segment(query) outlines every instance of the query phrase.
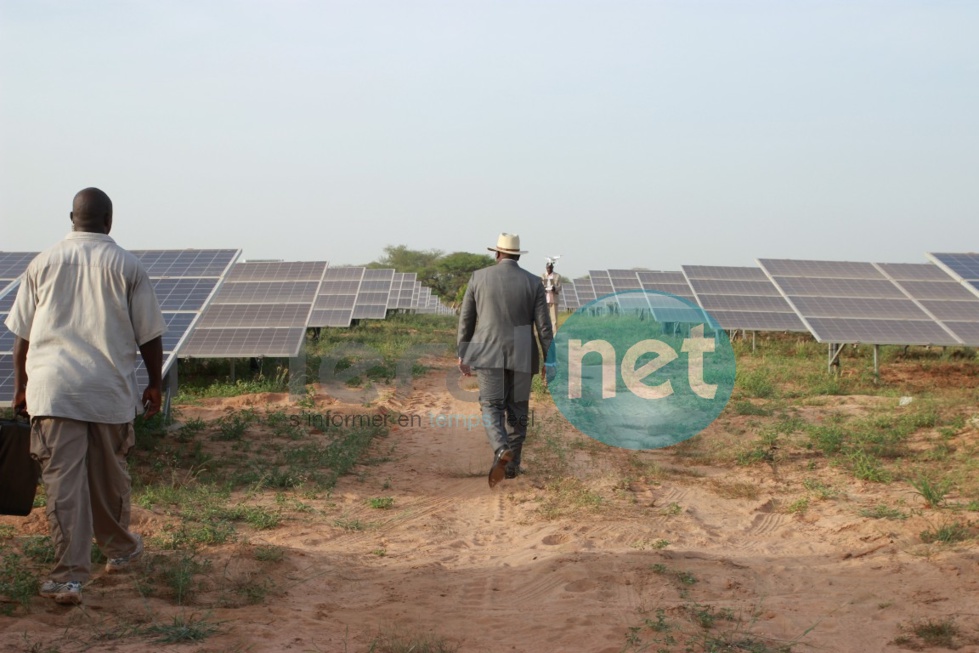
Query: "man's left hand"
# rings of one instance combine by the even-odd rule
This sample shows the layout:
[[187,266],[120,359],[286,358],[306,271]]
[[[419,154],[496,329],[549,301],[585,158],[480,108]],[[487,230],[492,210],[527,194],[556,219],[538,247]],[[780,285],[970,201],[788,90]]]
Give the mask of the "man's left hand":
[[557,363],[545,363],[541,373],[544,378],[545,383],[550,380],[553,380],[556,375],[557,371]]
[[146,388],[142,396],[142,402],[145,409],[144,419],[148,419],[154,416],[160,411],[162,399],[161,398],[162,394],[159,388],[150,386]]

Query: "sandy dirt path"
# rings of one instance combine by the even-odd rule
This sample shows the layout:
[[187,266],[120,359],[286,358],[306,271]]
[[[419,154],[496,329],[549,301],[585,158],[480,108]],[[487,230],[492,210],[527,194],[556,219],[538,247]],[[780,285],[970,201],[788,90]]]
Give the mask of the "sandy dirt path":
[[[836,476],[826,482],[846,484],[845,497],[819,502],[802,515],[784,511],[784,478],[776,479],[763,468],[692,467],[669,450],[641,454],[640,459],[667,471],[653,484],[628,476],[629,454],[599,446],[572,447],[574,475],[605,500],[598,509],[576,505],[573,492],[562,506],[561,486],[545,469],[550,464],[541,428],[527,446],[526,474],[491,491],[484,476],[491,456],[483,432],[460,426],[433,427],[431,415],[477,415],[479,405],[457,399],[445,390],[446,359],[441,368],[415,382],[409,395],[385,400],[386,409],[422,417],[422,424],[395,429],[377,445],[388,460],[342,478],[323,511],[289,518],[276,529],[252,533],[249,543],[283,546],[286,558],[270,572],[277,588],[259,606],[224,607],[203,602],[190,610],[220,623],[220,631],[201,643],[166,646],[171,651],[367,651],[380,633],[433,633],[465,652],[596,652],[702,650],[713,635],[769,647],[720,650],[871,651],[909,650],[896,643],[910,624],[952,618],[962,631],[959,651],[979,651],[979,552],[974,539],[958,546],[925,547],[918,534],[930,524],[926,511],[901,521],[867,519],[858,512],[905,490]],[[178,613],[165,600],[143,598],[125,576],[98,576],[86,591],[84,608],[63,608],[37,598],[29,613],[0,618],[0,651],[140,651],[157,647],[143,638],[98,639],[91,635],[123,621]],[[162,515],[137,509],[135,527],[148,532],[164,527]],[[2,522],[44,532],[37,514],[27,521],[4,517]],[[391,510],[371,510],[366,500],[382,496],[394,498]],[[184,417],[210,416],[221,407],[185,407]],[[740,498],[717,488],[754,486]],[[362,411],[366,408],[326,401],[333,410]],[[539,401],[535,415],[546,422],[550,409]],[[338,515],[363,528],[338,528]],[[229,545],[226,565],[238,564]]]

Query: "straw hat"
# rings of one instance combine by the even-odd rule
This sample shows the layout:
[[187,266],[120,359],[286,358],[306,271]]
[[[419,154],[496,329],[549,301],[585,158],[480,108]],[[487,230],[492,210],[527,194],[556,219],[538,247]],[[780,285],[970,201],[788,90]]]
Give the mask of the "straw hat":
[[497,247],[489,247],[488,250],[499,252],[506,254],[519,255],[528,253],[529,252],[520,250],[520,238],[518,234],[501,233],[498,238]]

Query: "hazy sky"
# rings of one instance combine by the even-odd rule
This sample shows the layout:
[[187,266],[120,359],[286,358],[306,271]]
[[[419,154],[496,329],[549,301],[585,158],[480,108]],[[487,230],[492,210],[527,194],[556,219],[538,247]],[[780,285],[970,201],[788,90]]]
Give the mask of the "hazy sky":
[[71,198],[78,189],[95,184],[114,198],[116,239],[127,248],[241,247],[247,257],[361,263],[378,258],[386,244],[450,251],[485,251],[501,230],[520,233],[532,271],[550,254],[564,255],[557,270],[570,277],[614,266],[677,269],[682,264],[746,265],[761,257],[923,262],[925,251],[979,250],[979,4],[973,1],[616,1],[267,1],[61,2],[0,0],[0,250],[39,250],[67,234]]

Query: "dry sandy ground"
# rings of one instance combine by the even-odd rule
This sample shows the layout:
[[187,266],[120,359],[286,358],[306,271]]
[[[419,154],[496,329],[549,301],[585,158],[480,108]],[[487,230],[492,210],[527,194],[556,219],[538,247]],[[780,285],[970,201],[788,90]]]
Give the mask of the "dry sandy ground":
[[[936,519],[924,509],[902,522],[861,518],[859,511],[883,502],[917,505],[905,486],[862,483],[824,464],[819,478],[844,490],[838,497],[815,502],[801,515],[784,510],[792,478],[774,476],[768,466],[693,466],[671,449],[631,456],[599,445],[572,448],[575,473],[606,499],[598,510],[575,506],[572,491],[563,507],[561,490],[543,472],[552,463],[540,438],[528,445],[527,474],[489,490],[484,476],[490,454],[482,432],[459,427],[425,426],[394,429],[379,445],[392,459],[341,479],[330,500],[307,515],[293,515],[274,530],[249,532],[249,543],[283,546],[287,556],[269,569],[235,554],[243,543],[208,551],[225,562],[211,573],[267,573],[276,588],[259,606],[224,607],[204,593],[190,609],[139,596],[130,577],[97,575],[86,591],[84,607],[67,609],[36,598],[29,613],[0,618],[0,651],[137,651],[161,648],[144,637],[116,637],[120,623],[166,620],[173,614],[204,615],[222,627],[202,643],[165,646],[171,651],[275,651],[366,652],[379,633],[434,633],[463,652],[594,652],[703,650],[708,635],[726,633],[727,641],[754,641],[756,648],[718,648],[710,650],[774,650],[786,644],[794,651],[897,651],[910,624],[951,619],[958,625],[960,651],[979,651],[979,552],[975,539],[953,546],[924,545],[918,535]],[[386,400],[387,407],[408,414],[476,414],[478,407],[447,394],[442,370],[416,382],[409,397]],[[136,509],[135,528],[151,534],[167,526],[163,514]],[[183,418],[220,415],[222,403],[210,400],[204,407],[184,407]],[[622,472],[637,459],[660,470],[654,481]],[[370,523],[364,530],[352,531],[336,526],[337,514]],[[2,519],[23,529],[44,532],[37,514],[26,520]],[[388,511],[371,510],[368,497],[392,496],[395,505]],[[321,397],[317,409],[365,411]],[[710,631],[697,626],[696,613],[717,618]],[[658,632],[644,624],[660,619],[671,629]],[[538,401],[536,419],[547,419],[547,406]]]

